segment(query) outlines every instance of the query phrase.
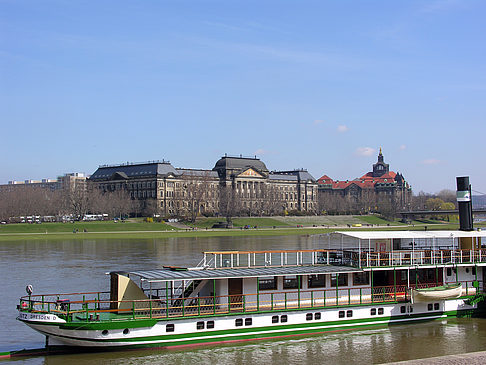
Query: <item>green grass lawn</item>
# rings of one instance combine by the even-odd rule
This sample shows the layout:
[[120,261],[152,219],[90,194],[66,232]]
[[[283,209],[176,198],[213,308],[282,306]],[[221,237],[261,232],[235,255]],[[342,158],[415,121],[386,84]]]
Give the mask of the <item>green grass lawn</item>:
[[[272,226],[281,227],[289,226],[289,224],[272,218],[264,217],[246,217],[244,218],[234,218],[232,221],[234,227],[243,227],[248,225],[252,227],[256,226],[259,227],[274,227]],[[187,224],[199,228],[211,228],[215,223],[222,222],[226,222],[226,219],[222,217],[217,218],[213,217],[209,218],[202,218],[198,219],[194,225],[191,224]]]
[[131,222],[131,221],[124,222],[102,221],[97,221],[95,222],[85,222],[63,223],[54,222],[52,223],[32,224],[24,223],[0,225],[0,234],[11,233],[71,233],[72,235],[74,229],[80,232],[84,232],[85,229],[89,232],[103,232],[126,231],[159,231],[174,230],[175,228],[164,223]]

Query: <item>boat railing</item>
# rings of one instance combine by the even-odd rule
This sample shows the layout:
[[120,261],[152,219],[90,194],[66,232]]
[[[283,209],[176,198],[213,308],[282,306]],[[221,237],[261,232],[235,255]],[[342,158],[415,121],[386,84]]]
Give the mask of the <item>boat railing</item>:
[[402,250],[377,252],[368,252],[344,251],[345,263],[350,263],[350,266],[363,267],[382,267],[426,265],[467,264],[486,263],[486,249],[472,250],[454,250],[451,249],[447,250],[419,250],[406,251]]
[[339,250],[315,249],[311,250],[279,250],[257,251],[227,251],[203,252],[203,258],[197,266],[203,268],[226,268],[273,267],[296,266],[325,264],[329,265],[334,264],[342,264],[343,251]]
[[[20,299],[19,309],[26,312],[55,314],[69,322],[111,321],[124,319],[171,318],[220,315],[242,312],[259,312],[326,308],[333,307],[405,302],[410,300],[409,291],[405,285],[394,285],[377,287],[365,286],[361,287],[308,290],[298,290],[278,292],[271,292],[261,291],[255,294],[229,295],[188,298],[184,301],[179,298],[164,298],[124,301],[112,301],[103,298],[106,293],[79,293],[75,296],[65,295],[37,295],[25,296]],[[462,295],[467,296],[476,295],[479,286],[473,281],[461,281],[463,288]],[[429,284],[412,284],[411,288],[422,288],[436,285],[430,282]]]
[[215,269],[222,268],[277,267],[315,265],[344,265],[357,267],[404,266],[450,264],[486,263],[486,249],[469,250],[465,249],[442,249],[379,251],[370,251],[364,248],[360,250],[356,249],[334,250],[321,249],[307,250],[231,251],[204,252],[203,258],[198,265],[199,268],[211,268]]

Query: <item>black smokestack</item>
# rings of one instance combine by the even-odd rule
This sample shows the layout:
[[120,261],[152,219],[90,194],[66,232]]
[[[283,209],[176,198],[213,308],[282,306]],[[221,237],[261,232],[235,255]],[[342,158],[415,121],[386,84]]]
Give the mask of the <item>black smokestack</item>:
[[463,177],[456,177],[457,187],[457,199],[459,208],[459,212],[460,230],[465,231],[473,231],[472,203],[471,198],[471,186],[469,182],[469,176]]

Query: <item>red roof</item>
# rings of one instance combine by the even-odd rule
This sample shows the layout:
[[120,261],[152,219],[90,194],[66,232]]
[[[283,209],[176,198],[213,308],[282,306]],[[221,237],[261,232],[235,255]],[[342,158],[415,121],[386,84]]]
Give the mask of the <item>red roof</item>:
[[374,177],[372,172],[367,173],[361,177],[354,180],[338,181],[332,180],[329,176],[325,175],[318,179],[318,184],[322,185],[325,184],[332,184],[332,189],[345,189],[353,184],[362,188],[366,189],[366,188],[370,189],[374,187],[377,183],[391,183],[395,182],[396,173],[390,170],[389,172],[379,177]]

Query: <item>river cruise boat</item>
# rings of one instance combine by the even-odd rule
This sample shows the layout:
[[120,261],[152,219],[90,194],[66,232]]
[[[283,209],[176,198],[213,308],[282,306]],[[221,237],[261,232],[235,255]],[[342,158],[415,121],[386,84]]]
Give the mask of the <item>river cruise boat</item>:
[[199,266],[191,268],[166,266],[156,270],[108,273],[111,278],[110,291],[66,294],[30,294],[20,298],[18,319],[46,336],[47,346],[78,346],[93,349],[104,349],[150,347],[167,348],[320,334],[325,332],[437,319],[453,316],[470,316],[476,311],[483,292],[486,273],[486,249],[481,249],[481,240],[486,234],[480,231],[353,231],[318,236],[327,248],[294,250],[205,252]]

